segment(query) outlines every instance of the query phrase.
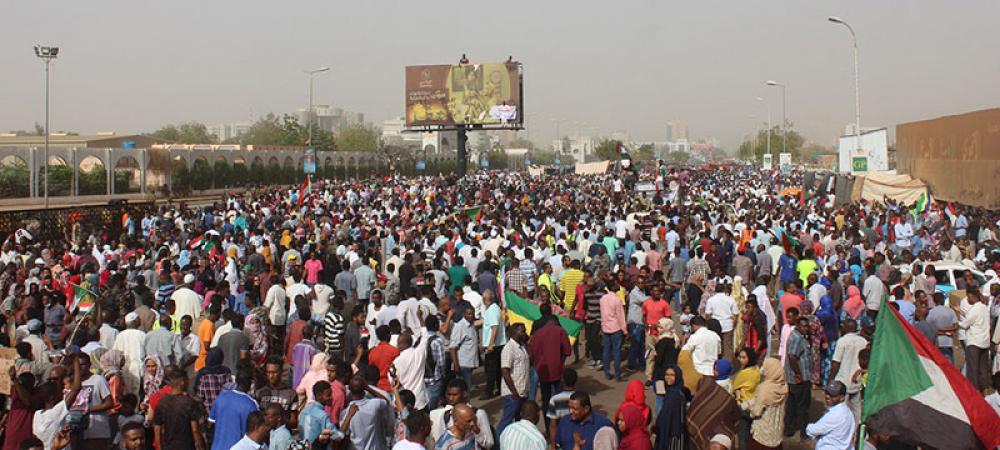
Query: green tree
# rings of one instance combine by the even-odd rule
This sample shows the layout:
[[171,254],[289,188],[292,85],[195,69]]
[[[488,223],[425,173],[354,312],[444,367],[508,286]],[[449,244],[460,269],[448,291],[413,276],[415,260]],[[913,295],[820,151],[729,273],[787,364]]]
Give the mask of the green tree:
[[106,170],[103,165],[96,164],[88,171],[80,170],[78,174],[79,190],[79,195],[104,195],[107,191],[107,175]]
[[245,164],[233,164],[230,177],[231,183],[230,181],[229,185],[235,187],[242,187],[246,185],[248,179],[250,179],[250,174],[248,169]]
[[[309,129],[298,122],[298,119],[291,115],[286,114],[280,117],[270,113],[256,121],[241,137],[231,140],[247,145],[265,145],[306,146],[309,141]],[[312,142],[314,147],[319,151],[328,151],[336,149],[333,135],[329,131],[313,126]]]
[[597,160],[616,160],[620,159],[620,155],[618,149],[620,142],[616,140],[604,139],[596,146],[595,146],[593,154]]
[[205,190],[213,187],[213,179],[214,179],[212,167],[203,159],[198,159],[194,161],[191,172],[191,188],[198,190]]
[[737,157],[741,159],[759,161],[763,154],[767,153],[768,145],[768,141],[770,138],[770,150],[774,161],[778,161],[778,154],[784,152],[791,153],[794,160],[799,160],[802,156],[801,152],[804,142],[804,138],[797,132],[789,127],[786,134],[779,126],[774,126],[769,134],[766,128],[759,131],[757,135],[751,140],[746,140],[741,143],[737,150]]
[[341,130],[337,136],[338,145],[341,150],[361,152],[374,152],[378,148],[379,142],[379,132],[375,128],[363,125],[358,124],[348,126]]
[[652,144],[642,144],[636,151],[632,156],[635,159],[641,161],[650,161],[655,159],[655,150]]
[[233,185],[232,178],[232,171],[229,165],[223,160],[217,160],[214,165],[213,170],[213,182],[215,188],[221,188],[228,187]]
[[194,121],[181,123],[176,125],[172,124],[167,125],[152,133],[150,135],[157,138],[181,144],[215,144],[219,141],[217,136],[209,133],[206,125]]
[[682,151],[671,151],[666,156],[666,162],[673,164],[683,164],[687,163],[691,160],[691,156],[689,153]]
[[0,198],[19,198],[28,197],[30,189],[29,172],[27,165],[24,161],[18,158],[12,158],[12,163],[0,163]]

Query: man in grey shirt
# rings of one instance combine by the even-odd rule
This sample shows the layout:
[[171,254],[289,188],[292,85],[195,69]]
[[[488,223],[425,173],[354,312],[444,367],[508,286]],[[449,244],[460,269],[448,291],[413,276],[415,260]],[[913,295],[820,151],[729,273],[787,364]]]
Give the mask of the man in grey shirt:
[[646,335],[644,327],[644,321],[642,307],[643,302],[650,297],[646,292],[646,280],[644,276],[640,275],[635,285],[628,295],[627,316],[627,323],[629,336],[631,344],[629,350],[627,361],[627,365],[630,369],[634,370],[644,365],[645,349],[644,340]]
[[758,244],[757,249],[757,266],[756,270],[758,278],[765,275],[770,279],[773,272],[773,261],[771,255],[766,250],[765,246],[762,244]]
[[874,313],[878,312],[882,299],[885,293],[885,287],[882,281],[878,276],[877,267],[873,264],[866,268],[868,275],[863,284],[863,294],[865,301],[866,308],[874,318]]
[[382,393],[370,387],[363,377],[358,375],[351,379],[348,385],[348,390],[350,401],[341,414],[340,429],[349,434],[352,448],[358,450],[385,450],[389,448],[385,437],[393,432],[394,415],[387,399],[383,398]]
[[144,339],[144,351],[146,355],[159,355],[168,364],[180,365],[184,354],[183,347],[179,335],[171,331],[172,319],[168,314],[162,314],[159,319],[159,328],[153,330],[147,333]]
[[358,297],[358,280],[354,273],[350,271],[350,262],[346,260],[342,264],[342,270],[335,277],[334,281],[335,289],[344,291],[347,295],[346,300],[346,304],[355,305]]
[[353,271],[357,290],[358,299],[360,304],[367,304],[371,291],[375,284],[376,278],[376,273],[367,262],[367,258],[366,256],[364,263]]
[[478,336],[474,326],[475,312],[473,308],[463,308],[463,318],[452,327],[448,348],[452,358],[453,370],[457,373],[466,381],[467,385],[471,386],[472,371],[479,366],[478,355]]
[[938,292],[933,295],[935,306],[927,314],[926,321],[937,330],[937,340],[936,344],[940,351],[954,363],[953,344],[953,337],[949,334],[945,334],[957,329],[958,320],[954,311],[945,305],[945,297],[943,293]]

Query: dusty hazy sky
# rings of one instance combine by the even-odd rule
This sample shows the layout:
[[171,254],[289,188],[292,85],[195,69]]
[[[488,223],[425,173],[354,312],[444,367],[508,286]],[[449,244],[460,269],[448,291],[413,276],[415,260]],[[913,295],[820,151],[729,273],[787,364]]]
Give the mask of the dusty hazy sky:
[[907,121],[1000,106],[1000,39],[997,34],[1000,2],[994,0],[930,1],[653,1],[540,0],[499,2],[375,0],[353,1],[61,1],[11,1],[0,16],[0,130],[27,129],[43,118],[43,64],[32,53],[34,43],[59,45],[63,51],[54,66],[52,130],[137,132],[152,130],[165,123],[194,120],[210,124],[249,119],[254,114],[291,111],[307,102],[307,78],[301,70],[328,65],[333,71],[317,78],[315,101],[359,111],[374,123],[402,114],[404,65],[454,63],[464,51],[474,61],[501,61],[511,55],[525,64],[526,104],[531,139],[548,140],[556,134],[553,119],[566,119],[560,131],[575,134],[579,122],[585,134],[607,134],[617,129],[627,129],[636,140],[664,140],[666,122],[676,119],[688,121],[693,137],[717,136],[727,148],[733,148],[765,115],[757,95],[770,100],[774,123],[781,122],[780,90],[763,85],[768,78],[788,83],[788,116],[809,140],[829,145],[854,116],[852,55],[848,30],[825,19],[838,14],[854,26],[860,43],[862,126],[890,126]]

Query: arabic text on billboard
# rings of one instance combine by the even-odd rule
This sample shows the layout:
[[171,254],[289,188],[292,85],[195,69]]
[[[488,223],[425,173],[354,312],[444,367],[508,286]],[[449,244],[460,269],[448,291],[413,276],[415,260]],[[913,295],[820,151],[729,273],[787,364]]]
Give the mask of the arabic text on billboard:
[[406,126],[443,126],[461,124],[501,125],[521,123],[519,63],[484,63],[479,64],[411,66],[406,67]]

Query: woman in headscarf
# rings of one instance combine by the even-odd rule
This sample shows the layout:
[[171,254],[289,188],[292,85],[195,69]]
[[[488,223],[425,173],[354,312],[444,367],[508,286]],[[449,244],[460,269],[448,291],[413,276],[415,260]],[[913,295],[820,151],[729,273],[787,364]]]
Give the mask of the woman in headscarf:
[[223,364],[224,358],[224,353],[221,348],[216,347],[209,350],[206,355],[205,362],[205,366],[196,373],[193,384],[195,395],[201,399],[206,408],[206,411],[210,411],[213,403],[225,384],[231,381],[231,370]]
[[690,391],[685,387],[683,371],[677,366],[672,366],[665,369],[663,378],[665,389],[662,405],[659,409],[654,426],[654,431],[656,435],[654,450],[684,450],[686,446],[686,406],[691,397]]
[[760,310],[755,295],[751,294],[741,309],[743,313],[739,322],[744,332],[744,338],[741,343],[737,348],[747,350],[756,354],[757,357],[763,357],[767,351],[767,343],[768,335],[767,318]]
[[839,336],[839,323],[833,303],[833,298],[829,295],[824,295],[820,301],[820,308],[816,313],[816,317],[821,324],[827,345],[823,352],[821,368],[821,383],[824,387],[829,381],[829,374],[833,356]]
[[782,445],[785,409],[785,402],[788,393],[788,389],[785,379],[784,369],[780,361],[774,358],[766,358],[763,363],[762,370],[762,380],[751,400],[743,405],[753,419],[750,431],[750,440],[748,448],[752,450],[758,449],[765,450],[781,449]]
[[698,314],[702,316],[706,316],[705,309],[707,304],[707,300],[716,294],[717,286],[718,282],[716,278],[712,278],[707,281],[704,290],[701,297],[701,300],[698,307]]
[[814,305],[810,300],[805,299],[800,306],[800,318],[804,318],[808,319],[807,333],[804,337],[809,344],[813,360],[812,372],[810,378],[814,387],[821,387],[821,362],[823,358],[823,354],[827,346],[826,335],[819,320],[814,314]]
[[650,380],[654,387],[654,392],[656,395],[654,406],[654,414],[658,412],[664,400],[663,390],[657,387],[657,384],[662,382],[666,368],[676,366],[680,350],[680,340],[677,336],[673,320],[668,318],[661,318],[657,324],[659,334],[654,348],[653,367]]
[[690,439],[696,449],[708,449],[710,440],[717,434],[723,434],[733,440],[737,438],[737,431],[741,415],[740,409],[733,396],[720,387],[713,378],[705,377],[699,380],[696,390],[690,403],[686,421]]
[[645,400],[645,388],[642,382],[638,380],[632,380],[627,385],[624,402],[619,407],[614,416],[614,423],[618,423],[621,417],[623,410],[627,407],[632,406],[640,409],[645,425],[649,424],[651,415],[651,411]]
[[843,305],[843,314],[842,318],[857,321],[865,310],[865,305],[860,289],[851,282],[846,291],[847,293],[847,299]]
[[326,353],[318,353],[313,356],[310,366],[310,370],[303,376],[295,390],[300,397],[304,395],[308,401],[314,400],[312,390],[314,384],[320,381],[328,381],[328,373],[326,365],[328,357]]
[[[648,423],[648,407],[644,410],[632,403],[624,404],[617,415],[615,422],[621,435],[619,447],[619,450],[652,450],[651,439]],[[641,382],[634,380],[632,381],[636,383],[642,388]]]
[[142,403],[148,405],[149,400],[151,395],[164,386],[164,366],[161,358],[157,355],[147,355],[143,361],[142,392]]
[[760,381],[761,375],[760,369],[757,365],[757,353],[745,348],[738,353],[738,359],[742,368],[733,378],[732,385],[732,392],[738,403],[742,403],[752,398]]
[[717,359],[713,367],[714,377],[717,384],[729,393],[732,394],[732,381],[731,379],[733,371],[733,366],[727,359]]
[[[733,282],[730,295],[737,305],[737,311],[743,311],[748,299],[746,290],[742,285],[742,277],[738,276],[733,277]],[[736,320],[734,324],[733,333],[733,342],[736,349],[740,348],[747,333],[746,324],[740,320]]]
[[105,351],[100,360],[100,365],[102,374],[108,382],[109,388],[113,402],[113,406],[107,413],[112,414],[117,413],[121,406],[120,401],[125,392],[125,384],[121,370],[125,361],[124,353],[119,350],[113,349]]
[[250,340],[249,356],[254,363],[259,366],[263,365],[268,355],[268,332],[262,311],[267,312],[262,308],[255,308],[244,318],[244,332]]

